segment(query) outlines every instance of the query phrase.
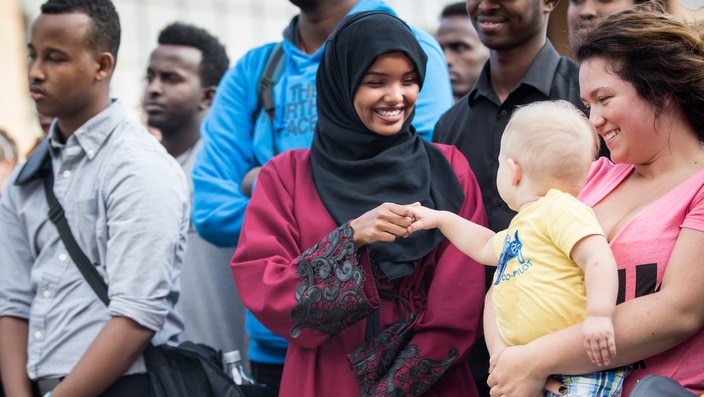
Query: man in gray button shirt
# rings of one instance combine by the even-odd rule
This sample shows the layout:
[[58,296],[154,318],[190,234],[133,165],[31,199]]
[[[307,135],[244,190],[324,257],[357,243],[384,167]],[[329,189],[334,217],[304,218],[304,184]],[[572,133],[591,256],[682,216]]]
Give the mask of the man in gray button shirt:
[[[31,397],[33,386],[59,384],[53,389],[44,387],[41,392],[55,397],[148,395],[150,389],[141,352],[147,344],[176,343],[183,324],[173,308],[178,296],[178,277],[184,254],[189,210],[187,183],[179,165],[139,123],[129,120],[124,105],[109,98],[109,82],[113,73],[120,37],[119,19],[111,0],[48,0],[32,26],[29,44],[29,87],[39,113],[57,118],[47,137],[21,170],[16,170],[0,202],[0,313],[0,366],[6,395]],[[43,188],[40,157],[50,156],[56,197],[62,205],[75,239],[108,285],[109,308],[101,302],[76,267],[47,214],[48,206]]]

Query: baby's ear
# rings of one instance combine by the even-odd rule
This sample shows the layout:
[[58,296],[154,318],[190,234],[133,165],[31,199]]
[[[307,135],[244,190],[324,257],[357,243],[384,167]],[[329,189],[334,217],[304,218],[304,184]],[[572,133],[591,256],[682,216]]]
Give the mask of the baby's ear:
[[512,179],[512,186],[517,186],[519,183],[522,177],[522,169],[519,163],[510,157],[508,160],[507,158],[507,164],[508,164],[511,171]]

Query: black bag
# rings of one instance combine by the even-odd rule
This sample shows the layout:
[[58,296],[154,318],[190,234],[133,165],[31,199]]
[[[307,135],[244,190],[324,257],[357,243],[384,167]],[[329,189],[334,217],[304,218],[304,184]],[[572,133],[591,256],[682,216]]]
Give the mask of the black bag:
[[[199,345],[189,342],[184,342],[178,347],[163,345],[156,346],[149,344],[143,353],[151,385],[151,397],[243,397],[247,396],[222,369],[218,352],[205,345]],[[48,161],[48,172],[44,173],[44,187],[49,207],[49,217],[56,226],[67,250],[83,276],[94,291],[105,305],[109,304],[106,284],[74,238],[67,221],[62,207],[53,193],[53,174],[47,146],[46,153],[35,153],[40,156],[45,155],[42,168],[46,171]]]
[[146,348],[144,354],[147,365],[149,379],[151,383],[152,397],[188,397],[192,396],[235,397],[276,397],[274,390],[265,385],[237,385],[221,368],[222,357],[220,352],[207,345],[185,341],[177,347],[165,345],[155,346],[151,345]]
[[200,396],[245,397],[245,394],[221,368],[219,364],[219,354],[213,349],[206,345],[184,342],[177,347],[162,345],[157,346],[149,345],[145,350],[144,355],[152,390],[152,397],[179,397]]
[[696,395],[690,392],[673,379],[667,377],[656,375],[647,375],[638,381],[629,395],[629,397],[696,397]]

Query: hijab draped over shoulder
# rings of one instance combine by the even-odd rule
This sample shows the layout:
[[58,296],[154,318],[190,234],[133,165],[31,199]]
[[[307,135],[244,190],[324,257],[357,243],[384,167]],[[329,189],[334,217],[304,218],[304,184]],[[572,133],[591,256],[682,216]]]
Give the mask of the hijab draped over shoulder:
[[[418,84],[422,87],[426,66],[427,57],[410,28],[397,17],[382,12],[362,12],[346,17],[327,42],[316,77],[318,121],[311,149],[312,174],[315,186],[324,205],[339,226],[386,202],[404,205],[419,202],[428,207],[457,213],[464,200],[464,194],[454,171],[444,155],[435,147],[418,136],[411,124],[413,114],[404,123],[400,132],[392,136],[382,136],[368,129],[356,113],[353,102],[356,90],[368,70],[380,55],[401,52],[411,61],[417,74]],[[428,254],[444,237],[436,229],[414,233],[408,238],[398,237],[395,242],[377,242],[369,246],[369,256],[391,280],[413,273],[418,260]]]

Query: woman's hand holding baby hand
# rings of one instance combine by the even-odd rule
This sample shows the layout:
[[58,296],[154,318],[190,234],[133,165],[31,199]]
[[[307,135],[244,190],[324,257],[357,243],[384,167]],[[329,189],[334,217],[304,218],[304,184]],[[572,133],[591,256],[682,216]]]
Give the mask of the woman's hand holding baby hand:
[[379,241],[393,242],[399,236],[406,237],[409,233],[408,227],[415,221],[410,209],[420,205],[420,203],[415,203],[408,205],[402,205],[391,203],[384,203],[375,208],[350,221],[350,225],[354,231],[353,238],[357,247],[370,244]]

